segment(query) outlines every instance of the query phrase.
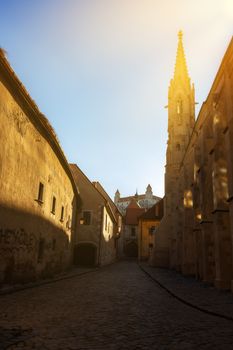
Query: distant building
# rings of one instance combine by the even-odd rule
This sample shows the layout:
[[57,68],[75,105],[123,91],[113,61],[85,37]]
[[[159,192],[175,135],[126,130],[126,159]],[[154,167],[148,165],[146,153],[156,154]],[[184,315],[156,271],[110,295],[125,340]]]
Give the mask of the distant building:
[[119,190],[116,191],[114,199],[114,203],[115,203],[122,214],[123,215],[127,214],[126,213],[126,209],[130,203],[132,199],[136,200],[136,201],[141,208],[149,209],[151,207],[161,199],[160,197],[153,195],[152,188],[149,183],[148,185],[145,194],[139,194],[137,193],[133,196],[124,197],[120,197],[120,193]]
[[156,245],[156,231],[163,216],[163,199],[160,200],[160,201],[155,204],[149,209],[145,212],[139,217],[138,232],[139,230],[138,237],[138,246],[139,244],[138,256],[139,260],[148,260],[150,257],[153,251],[154,245]]
[[141,208],[137,202],[133,197],[131,201],[128,206],[127,206],[125,215],[123,219],[124,224],[123,237],[123,253],[125,256],[132,257],[137,257],[138,255],[138,218],[144,213],[146,209],[145,208]]
[[111,203],[105,191],[99,183],[92,183],[76,164],[70,164],[75,182],[79,190],[81,201],[81,210],[78,214],[78,222],[74,245],[74,263],[78,265],[99,266],[108,264],[116,260],[117,256],[117,247],[121,226],[119,217],[120,215],[116,207],[113,202]]

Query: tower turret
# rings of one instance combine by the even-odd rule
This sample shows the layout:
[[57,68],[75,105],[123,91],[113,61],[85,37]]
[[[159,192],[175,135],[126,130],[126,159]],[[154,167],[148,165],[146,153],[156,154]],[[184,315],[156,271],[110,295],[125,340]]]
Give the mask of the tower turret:
[[117,202],[118,204],[118,202],[120,198],[120,193],[118,189],[117,190],[115,193],[114,200],[115,205]]
[[153,194],[151,185],[149,183],[146,189],[146,193],[144,194],[146,194],[146,198],[152,198]]

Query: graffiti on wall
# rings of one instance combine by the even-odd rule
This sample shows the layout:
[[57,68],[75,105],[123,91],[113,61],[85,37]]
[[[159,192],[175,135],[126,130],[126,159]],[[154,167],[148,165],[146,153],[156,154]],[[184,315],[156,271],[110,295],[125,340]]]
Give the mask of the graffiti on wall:
[[35,249],[36,243],[36,238],[34,234],[26,232],[23,228],[17,229],[11,229],[5,228],[7,229],[0,229],[0,250],[10,248],[8,249],[17,248],[23,249],[28,251],[28,252],[33,250],[31,249]]

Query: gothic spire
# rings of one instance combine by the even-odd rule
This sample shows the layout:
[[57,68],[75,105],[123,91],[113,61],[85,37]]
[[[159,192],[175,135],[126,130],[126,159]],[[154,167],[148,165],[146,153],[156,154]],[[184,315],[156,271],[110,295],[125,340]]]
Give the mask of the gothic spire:
[[187,68],[185,56],[182,39],[183,35],[182,31],[179,31],[178,34],[178,45],[177,50],[175,67],[174,74],[174,81],[180,81],[178,80],[185,81],[189,80],[188,70]]

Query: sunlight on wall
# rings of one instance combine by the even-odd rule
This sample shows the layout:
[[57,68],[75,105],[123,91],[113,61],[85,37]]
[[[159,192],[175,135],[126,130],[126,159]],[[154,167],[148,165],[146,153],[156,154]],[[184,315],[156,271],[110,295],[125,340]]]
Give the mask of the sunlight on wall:
[[186,190],[184,193],[184,207],[187,208],[192,208],[193,206],[193,200],[192,191],[190,190]]
[[214,200],[216,207],[219,202],[225,202],[228,198],[228,185],[227,170],[226,166],[220,166],[216,168],[218,169],[214,169],[212,173],[213,181],[213,186]]

